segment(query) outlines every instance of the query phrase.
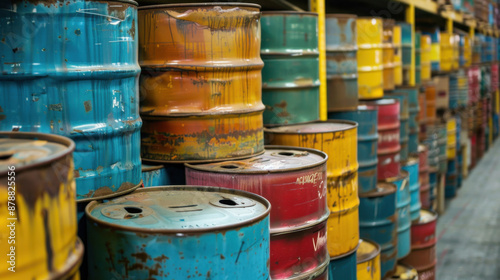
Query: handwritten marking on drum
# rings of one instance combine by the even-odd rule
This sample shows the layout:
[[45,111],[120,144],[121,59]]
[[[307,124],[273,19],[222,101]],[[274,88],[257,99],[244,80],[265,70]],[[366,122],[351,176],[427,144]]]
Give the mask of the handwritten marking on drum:
[[316,172],[311,174],[302,176],[297,178],[296,183],[300,185],[303,185],[309,183],[316,184],[316,182],[323,179],[322,174],[321,172]]
[[318,232],[318,234],[316,238],[312,240],[313,244],[313,245],[315,252],[320,248],[325,246],[327,241],[327,237],[325,233],[322,237],[320,232]]

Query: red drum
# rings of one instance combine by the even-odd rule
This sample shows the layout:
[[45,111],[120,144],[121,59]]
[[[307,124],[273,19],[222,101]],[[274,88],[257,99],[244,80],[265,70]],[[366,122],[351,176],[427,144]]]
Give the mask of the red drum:
[[329,257],[327,249],[326,226],[329,215],[326,199],[327,189],[326,163],[328,158],[326,154],[318,150],[295,147],[273,146],[266,146],[264,155],[242,160],[202,164],[186,164],[186,184],[223,187],[247,191],[261,195],[272,203],[270,222],[271,231],[271,279],[285,279],[301,275],[321,275],[321,268],[328,265]]
[[412,251],[407,257],[401,260],[402,263],[412,266],[418,271],[419,279],[434,280],[435,278],[435,267],[437,262],[436,257],[435,244],[436,246],[436,232],[437,214],[428,210],[421,210],[419,220],[412,225],[411,230],[411,235]]
[[398,176],[400,171],[400,156],[399,154],[401,149],[400,142],[400,107],[398,99],[382,99],[377,101],[365,102],[368,104],[373,105],[378,107],[378,132],[379,136],[378,145],[378,180],[382,180]]

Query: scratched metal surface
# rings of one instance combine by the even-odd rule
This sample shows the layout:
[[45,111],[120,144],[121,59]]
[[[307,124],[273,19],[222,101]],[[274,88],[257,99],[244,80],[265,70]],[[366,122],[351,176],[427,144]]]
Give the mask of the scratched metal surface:
[[500,176],[497,171],[500,163],[500,143],[497,141],[464,181],[462,186],[456,198],[448,202],[446,212],[439,218],[437,228],[438,239],[437,246],[437,280],[499,280],[500,270],[500,220]]
[[137,8],[133,1],[25,1],[15,0],[0,4],[0,92],[5,93],[0,95],[0,130],[53,133],[69,137],[76,143],[74,158],[77,189],[76,196],[78,200],[95,198],[130,190],[139,185],[141,180],[141,165],[139,152],[141,120],[138,113],[138,85],[137,80],[140,70],[137,59]]

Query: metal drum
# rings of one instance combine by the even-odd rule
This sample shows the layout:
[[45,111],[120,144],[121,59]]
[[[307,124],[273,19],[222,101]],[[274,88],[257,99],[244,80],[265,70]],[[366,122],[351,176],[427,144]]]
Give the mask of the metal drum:
[[458,187],[458,172],[457,161],[456,159],[452,159],[447,161],[447,168],[445,180],[445,197],[448,198],[452,198],[456,196],[456,194]]
[[436,87],[434,83],[433,82],[429,82],[425,84],[425,93],[426,113],[426,121],[431,124],[435,122],[436,120]]
[[400,87],[393,92],[396,93],[403,93],[408,96],[409,116],[408,127],[409,125],[409,134],[408,151],[410,155],[417,153],[418,141],[417,141],[419,130],[418,115],[420,111],[419,102],[419,91],[417,87],[403,86],[405,87]]
[[346,280],[357,280],[357,252],[356,254],[357,248],[352,252],[347,254],[332,258],[330,260],[328,271],[328,275],[329,275],[328,279],[333,280],[339,279]]
[[191,185],[200,185],[221,187],[246,191],[260,195],[266,198],[272,205],[270,217],[271,249],[271,279],[286,279],[315,272],[328,265],[329,257],[327,250],[326,225],[329,214],[326,202],[326,164],[328,157],[325,153],[317,150],[293,147],[275,146],[266,146],[263,155],[244,160],[194,165],[186,163],[186,184]]
[[271,125],[292,124],[319,120],[319,61],[318,38],[318,17],[317,13],[288,11],[284,12],[271,11],[261,13],[261,56],[265,66],[262,70],[262,101],[266,108],[263,114],[264,125]]
[[243,275],[252,275],[252,279],[269,279],[269,219],[270,203],[260,196],[246,192],[221,188],[194,186],[164,186],[140,189],[130,194],[103,202],[92,201],[86,208],[88,238],[93,241],[88,243],[89,265],[89,279],[112,279],[119,275],[121,279],[147,279],[153,276],[157,279],[235,279]]
[[394,25],[393,32],[393,36],[394,58],[394,82],[396,86],[399,86],[403,84],[402,60],[402,52],[401,31],[401,26],[397,25]]
[[452,50],[453,48],[453,52],[452,69],[454,70],[458,69],[459,65],[460,56],[459,45],[460,37],[458,34],[454,34],[453,36],[452,34],[453,41]]
[[394,184],[397,188],[396,208],[398,213],[397,222],[397,259],[400,259],[408,255],[410,251],[410,239],[411,215],[411,195],[409,183],[409,172],[402,170],[399,176],[397,177],[387,179],[386,182]]
[[414,34],[414,38],[415,58],[415,84],[417,84],[417,85],[421,83],[421,32],[415,32]]
[[429,168],[429,177],[430,193],[430,197],[431,209],[435,208],[434,207],[434,203],[437,197],[437,193],[438,177],[438,168],[431,168],[433,167]]
[[378,161],[377,156],[377,147],[378,143],[377,122],[378,116],[377,107],[368,105],[359,105],[357,111],[350,111],[330,113],[327,115],[331,119],[350,120],[358,123],[358,143],[358,161],[359,165],[358,174],[358,192],[361,193],[372,191],[376,188],[377,180],[377,165]]
[[383,24],[381,18],[367,17],[365,18],[361,17],[356,20],[357,30],[358,60],[357,58],[358,68],[358,89],[359,99],[377,99],[383,97],[383,89],[384,85],[383,80],[383,49],[382,45],[383,41]]
[[480,94],[480,88],[481,72],[478,66],[476,65],[472,65],[468,70],[468,74],[469,94],[469,104],[473,103],[478,102]]
[[480,34],[476,34],[474,37],[473,49],[472,56],[472,62],[473,64],[477,64],[481,63],[481,50],[482,46],[481,43],[481,39],[482,35]]
[[176,164],[154,165],[142,164],[142,178],[144,187],[160,186],[167,185],[184,185],[186,184],[184,164]]
[[378,111],[378,133],[379,135],[377,153],[378,157],[377,176],[378,180],[394,177],[399,174],[400,166],[400,152],[401,148],[400,143],[400,127],[399,114],[400,110],[399,101],[396,99],[382,99],[375,101],[367,102],[363,103],[370,106],[376,106]]
[[449,76],[447,75],[442,75],[440,76],[435,76],[434,75],[433,80],[436,86],[436,109],[448,109],[449,103]]
[[382,44],[383,51],[383,84],[384,82],[383,90],[392,90],[395,88],[394,73],[395,72],[394,65],[394,48],[393,41],[394,39],[393,30],[395,23],[394,19],[383,19],[383,46]]
[[412,36],[412,28],[411,24],[398,22],[397,24],[401,27],[402,60],[403,80],[403,85],[409,85],[410,81],[411,70],[412,52],[413,45]]
[[420,168],[419,173],[420,196],[421,207],[425,209],[430,209],[431,207],[431,198],[429,178],[429,166],[425,167]]
[[463,174],[462,172],[463,168],[463,152],[464,151],[460,150],[457,155],[457,175],[457,188],[459,188],[462,186]]
[[440,71],[449,71],[452,69],[453,61],[453,45],[454,39],[452,34],[451,36],[446,32],[441,32],[440,35]]
[[436,125],[430,125],[430,123],[427,127],[426,138],[423,142],[423,143],[427,148],[427,154],[428,158],[427,161],[429,166],[435,167],[439,165],[439,139],[438,137]]
[[431,44],[432,44],[430,35],[421,35],[420,41],[421,45],[420,44],[421,50],[421,80],[423,81],[427,81],[431,79]]
[[397,99],[400,105],[400,144],[401,148],[400,153],[400,161],[404,161],[408,160],[409,154],[409,114],[408,97],[408,93],[404,91],[400,90],[396,90],[387,94],[386,93],[386,98],[392,98]]
[[141,133],[142,141],[141,146],[142,158],[147,161],[162,162],[180,162],[225,160],[252,156],[263,152],[263,128],[262,113],[264,109],[261,99],[262,82],[261,71],[263,63],[260,57],[260,6],[254,4],[232,3],[216,4],[176,4],[141,7],[139,14],[139,56],[142,69],[141,78],[141,106],[140,110],[144,123]]
[[[411,158],[406,164],[402,166],[402,169],[408,172],[409,178],[408,183],[409,181],[409,187],[411,199],[410,206],[410,212],[411,220],[414,221],[419,218],[419,212],[421,208],[420,195],[420,187],[418,179],[419,171],[419,158]],[[419,146],[419,149],[426,149],[423,146]]]
[[[381,280],[381,247],[376,243],[371,241],[365,240],[360,240],[360,244],[357,253],[357,280]],[[335,280],[334,278],[330,280]]]
[[456,147],[457,143],[456,134],[456,119],[454,118],[449,118],[447,121],[447,158],[450,159],[454,159],[456,156]]
[[391,279],[404,280],[418,280],[418,272],[413,267],[406,265],[402,264],[398,264],[395,272]]
[[445,174],[447,167],[447,128],[446,124],[438,124],[436,126],[437,140],[439,152],[438,160],[439,164],[438,165],[439,173]]
[[133,1],[112,1],[77,0],[73,1],[32,1],[28,2],[16,1],[5,2],[0,13],[0,37],[8,40],[0,45],[0,72],[0,91],[6,93],[0,96],[0,130],[38,132],[57,134],[69,137],[75,142],[74,163],[76,186],[76,197],[78,201],[96,199],[128,192],[140,186],[141,182],[140,139],[140,130],[142,123],[137,110],[139,100],[137,79],[140,69],[137,60],[137,3]]
[[359,205],[358,188],[357,135],[357,123],[349,121],[330,120],[322,122],[316,122],[300,125],[294,125],[265,129],[266,142],[273,145],[282,145],[317,149],[326,153],[329,157],[327,164],[327,204],[331,213],[328,222],[328,250],[332,258],[350,252],[355,249],[358,244],[359,234],[359,220],[358,209]]
[[[326,36],[327,77],[327,86],[328,94],[327,98],[328,104],[328,111],[356,110],[358,102],[358,83],[357,54],[356,15],[342,14],[327,14],[325,18]],[[280,71],[286,74],[287,71]],[[302,68],[297,70],[304,71]]]
[[395,184],[382,182],[377,184],[377,189],[371,192],[360,195],[359,219],[360,233],[361,238],[372,240],[381,246],[381,273],[383,279],[392,272],[396,266],[397,248],[397,230],[396,193],[397,189]]
[[440,46],[440,35],[439,28],[436,28],[434,32],[426,32],[423,34],[430,35],[431,39],[431,51],[430,55],[431,63],[431,71],[440,71],[440,59],[441,55]]
[[56,274],[62,279],[79,279],[78,269],[83,257],[83,245],[77,236],[76,205],[75,201],[76,195],[74,175],[73,154],[75,143],[67,138],[59,136],[39,133],[0,132],[0,177],[1,207],[0,216],[5,223],[0,232],[0,240],[3,244],[2,249],[0,278],[5,279],[23,280],[28,279],[53,279]]
[[412,249],[411,254],[400,262],[414,267],[418,272],[418,279],[429,280],[435,280],[435,267],[437,262],[435,253],[435,247],[437,238],[436,235],[436,230],[437,214],[427,210],[421,210],[420,219],[415,223],[413,225],[411,229]]

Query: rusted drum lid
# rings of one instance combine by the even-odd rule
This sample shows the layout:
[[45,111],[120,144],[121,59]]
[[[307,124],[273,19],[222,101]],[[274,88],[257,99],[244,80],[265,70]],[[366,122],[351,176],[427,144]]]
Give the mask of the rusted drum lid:
[[418,280],[418,274],[416,269],[410,266],[402,264],[398,264],[396,268],[396,270],[394,274],[391,278],[386,278],[386,280],[394,279],[405,280]]
[[358,126],[356,122],[351,121],[337,120],[327,120],[329,121],[314,122],[294,125],[284,126],[273,128],[265,129],[265,132],[270,133],[282,133],[311,134],[320,133],[337,132],[351,129]]
[[13,132],[11,133],[0,133],[0,173],[7,172],[9,166],[15,166],[17,171],[21,168],[29,168],[55,160],[73,151],[75,147],[74,142],[65,137],[47,134]]
[[287,172],[297,170],[301,170],[318,166],[327,162],[328,156],[323,152],[313,149],[294,147],[267,145],[269,146],[265,146],[265,151],[263,155],[243,160],[222,162],[196,165],[190,164],[186,164],[187,167],[202,171],[222,173],[251,174],[261,174]]
[[380,254],[381,250],[380,246],[376,243],[368,240],[360,239],[360,243],[357,252],[356,251],[357,257],[357,264],[363,263],[371,260],[375,258]]
[[253,223],[265,218],[270,212],[270,203],[264,198],[254,194],[242,191],[214,187],[194,186],[162,186],[141,189],[129,194],[103,203],[95,201],[90,203],[86,208],[86,215],[93,222],[109,227],[136,232],[159,233],[195,233],[220,230],[230,228],[234,228]]

